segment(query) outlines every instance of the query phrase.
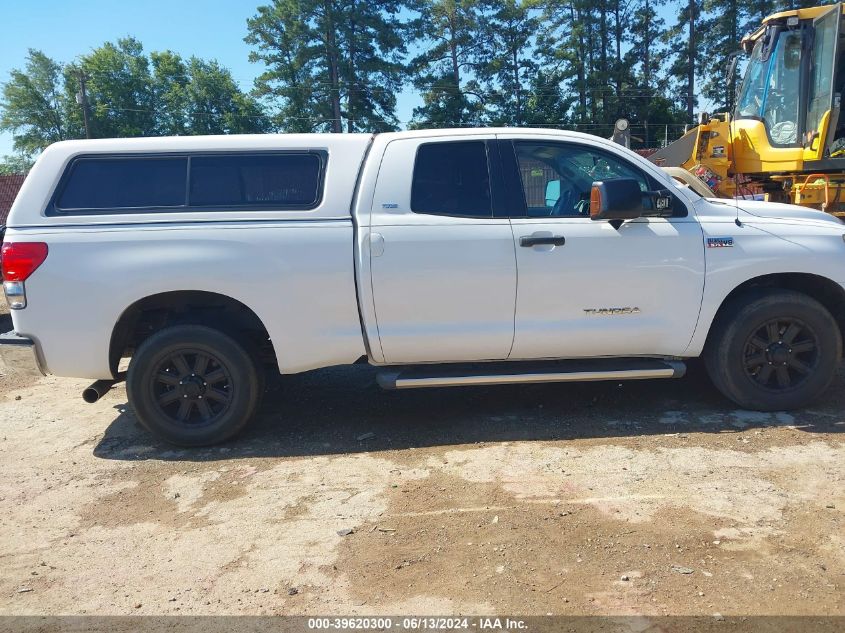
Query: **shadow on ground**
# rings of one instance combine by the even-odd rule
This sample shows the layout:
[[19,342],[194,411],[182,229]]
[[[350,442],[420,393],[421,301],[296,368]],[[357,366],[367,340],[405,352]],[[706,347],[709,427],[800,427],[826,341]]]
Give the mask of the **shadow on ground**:
[[845,376],[842,369],[827,395],[809,410],[775,414],[739,411],[715,391],[700,366],[693,364],[687,377],[677,380],[528,385],[383,391],[375,385],[375,370],[366,366],[332,368],[284,378],[278,388],[268,391],[258,417],[238,439],[209,449],[179,449],[164,443],[139,426],[126,404],[116,407],[119,413],[95,448],[97,458],[121,460],[175,460],[202,461],[251,457],[288,457],[340,454],[505,441],[547,441],[592,438],[625,438],[672,433],[730,433],[751,427],[792,426],[809,433],[845,433],[844,394]]

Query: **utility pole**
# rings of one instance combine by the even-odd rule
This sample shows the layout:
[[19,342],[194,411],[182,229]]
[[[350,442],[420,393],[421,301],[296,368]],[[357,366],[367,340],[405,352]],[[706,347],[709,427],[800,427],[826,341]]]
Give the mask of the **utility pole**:
[[84,123],[86,138],[88,139],[92,138],[91,136],[89,116],[89,107],[86,89],[86,81],[89,79],[81,69],[78,74],[80,85],[80,91],[77,95],[77,103],[81,106],[83,114]]

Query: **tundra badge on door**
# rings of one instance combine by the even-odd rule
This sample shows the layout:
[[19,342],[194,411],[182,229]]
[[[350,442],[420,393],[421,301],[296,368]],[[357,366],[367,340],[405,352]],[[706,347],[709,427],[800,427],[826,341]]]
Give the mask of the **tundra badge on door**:
[[611,307],[607,308],[588,308],[582,309],[586,314],[592,316],[611,316],[635,314],[638,314],[642,311],[637,307]]

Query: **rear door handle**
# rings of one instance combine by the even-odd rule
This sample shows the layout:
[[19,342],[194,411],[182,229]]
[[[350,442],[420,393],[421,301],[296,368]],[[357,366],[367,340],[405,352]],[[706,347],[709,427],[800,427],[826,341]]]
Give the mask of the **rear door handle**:
[[520,247],[531,247],[541,245],[563,246],[566,240],[564,236],[557,235],[549,236],[538,236],[531,235],[527,236],[521,236],[519,240]]

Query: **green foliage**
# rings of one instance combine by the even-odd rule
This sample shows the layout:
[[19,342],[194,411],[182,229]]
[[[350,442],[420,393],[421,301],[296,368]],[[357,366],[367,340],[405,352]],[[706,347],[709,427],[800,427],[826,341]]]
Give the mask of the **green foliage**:
[[24,154],[17,154],[15,155],[7,155],[0,158],[0,175],[5,175],[26,174],[31,168],[34,161]]
[[150,53],[151,81],[151,102],[157,115],[156,126],[156,133],[162,135],[180,135],[189,134],[189,122],[186,115],[189,107],[189,81],[188,71],[182,58],[177,54],[170,51]]
[[337,68],[338,59],[327,55],[318,22],[301,19],[306,11],[315,9],[315,3],[296,0],[277,0],[271,5],[258,7],[256,15],[247,21],[248,34],[245,41],[258,49],[250,53],[250,61],[265,63],[266,69],[256,80],[256,94],[267,102],[272,102],[276,105],[273,119],[275,126],[289,132],[302,132],[339,130],[341,121],[333,121],[332,105],[336,105],[339,114],[338,94],[331,81]]
[[185,112],[187,116],[186,126],[188,134],[224,134],[263,133],[272,129],[255,99],[241,92],[238,88],[229,71],[221,66],[215,61],[204,61],[192,56],[187,62],[186,105]]
[[539,26],[539,17],[531,0],[488,0],[486,7],[484,37],[486,54],[482,55],[484,63],[479,70],[487,89],[487,120],[494,125],[511,125],[520,126],[525,123],[526,115],[527,86],[536,75],[538,67],[532,56],[535,35]]
[[[80,90],[80,75],[87,76],[87,94],[91,116],[91,136],[99,138],[150,136],[156,134],[156,113],[154,109],[152,83],[149,60],[143,51],[141,43],[132,38],[124,38],[115,43],[108,42],[80,58],[77,63],[66,66],[64,70],[66,91],[71,98]],[[76,111],[77,125],[81,119],[81,113]]]
[[419,19],[412,25],[424,51],[409,63],[413,84],[423,97],[423,105],[414,109],[412,127],[461,127],[477,125],[481,122],[484,101],[481,86],[470,76],[481,63],[484,46],[484,40],[480,23],[480,6],[478,0],[433,0],[429,2],[420,2],[416,8],[419,13]]
[[[684,121],[683,104],[678,98],[666,70],[668,30],[656,11],[661,0],[571,0],[563,3],[549,3],[542,8],[534,52],[539,64],[538,78],[542,72],[547,78],[542,89],[544,100],[557,102],[557,110],[549,113],[546,125],[564,126],[608,137],[612,134],[614,122],[620,118],[629,119],[632,132],[632,146],[657,144],[657,123],[662,141],[668,125],[672,126],[671,138],[675,138]],[[537,117],[528,119],[533,125]]]
[[240,90],[229,72],[215,61],[207,61],[192,57],[186,61],[172,51],[144,53],[141,43],[131,37],[105,44],[80,57],[72,64],[62,65],[38,51],[30,50],[24,70],[13,70],[7,83],[3,85],[0,107],[0,130],[12,132],[14,149],[26,157],[36,154],[51,143],[65,139],[84,138],[86,134],[80,87],[84,80],[88,106],[90,136],[95,137],[118,137],[266,132],[272,127],[256,99]]
[[523,124],[536,127],[552,127],[556,125],[563,125],[567,120],[567,113],[571,102],[564,93],[560,76],[554,72],[550,73],[540,69],[531,80],[524,104]]
[[739,49],[739,42],[743,33],[741,29],[743,17],[741,11],[740,0],[705,0],[704,8],[711,16],[701,21],[699,40],[702,44],[705,62],[702,72],[706,79],[702,88],[703,96],[718,104],[719,109],[728,109],[731,97],[736,88],[735,83],[728,84],[726,74],[729,55]]
[[12,132],[14,150],[27,155],[37,152],[51,143],[74,137],[80,132],[74,125],[69,116],[74,104],[73,99],[68,100],[63,90],[62,67],[40,51],[30,49],[23,70],[15,69],[11,71],[9,80],[2,88],[2,101],[0,105],[0,130]]
[[[702,0],[681,0],[679,16],[676,23],[663,34],[662,39],[666,43],[669,62],[666,75],[671,93],[675,96],[677,107],[687,110],[686,123],[692,122],[696,105],[695,84],[696,73],[702,68],[705,60],[703,49],[698,43],[699,32],[702,12]],[[689,90],[691,82],[693,87],[692,95]],[[691,24],[693,28],[692,37],[690,31]]]
[[263,62],[267,70],[256,79],[256,93],[275,105],[274,122],[285,131],[384,131],[396,129],[398,125],[395,114],[396,94],[404,83],[406,69],[403,61],[407,53],[405,33],[410,26],[399,17],[406,4],[399,0],[274,0],[272,4],[259,7],[255,16],[247,20],[248,34],[244,41],[256,47],[249,57],[252,61]]

